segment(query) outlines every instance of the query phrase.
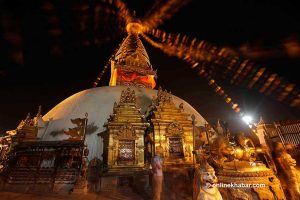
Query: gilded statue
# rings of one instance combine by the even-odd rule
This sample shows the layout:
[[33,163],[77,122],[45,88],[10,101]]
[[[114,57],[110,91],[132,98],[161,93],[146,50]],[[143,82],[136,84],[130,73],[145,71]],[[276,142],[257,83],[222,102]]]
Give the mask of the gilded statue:
[[235,137],[236,137],[236,141],[238,145],[239,145],[243,148],[245,149],[246,148],[251,147],[255,147],[254,143],[253,142],[250,138],[246,137],[243,132],[238,133]]
[[210,165],[211,163],[214,167],[221,168],[222,168],[223,165],[225,161],[232,160],[233,160],[234,151],[233,147],[230,146],[228,138],[221,136],[219,136],[213,141],[209,148],[211,154],[210,159]]
[[239,133],[234,137],[235,141],[231,142],[230,142],[228,137],[220,136],[219,136],[214,140],[210,146],[210,150],[212,154],[212,159],[214,160],[214,164],[219,167],[222,167],[224,162],[226,161],[227,162],[235,160],[241,161],[254,162],[256,159],[258,153],[263,153],[263,149],[255,147],[253,142],[250,138],[246,137],[243,133]]
[[287,190],[289,194],[290,198],[288,199],[296,200],[300,199],[300,173],[298,169],[296,169],[296,160],[291,157],[291,156],[286,150],[282,143],[278,142],[275,145],[276,160],[279,166],[278,167],[280,168],[283,173],[283,177],[287,186]]

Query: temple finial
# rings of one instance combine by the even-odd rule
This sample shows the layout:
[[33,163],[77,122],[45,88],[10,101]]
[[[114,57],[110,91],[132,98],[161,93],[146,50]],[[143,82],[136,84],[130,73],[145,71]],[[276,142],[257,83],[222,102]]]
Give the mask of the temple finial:
[[25,121],[30,120],[31,116],[30,112],[28,113],[27,114],[25,120]]
[[37,115],[36,113],[36,117],[40,117],[42,114],[42,107],[43,106],[39,105]]
[[224,129],[221,124],[220,121],[220,119],[217,120],[216,128],[215,128],[218,134],[224,134]]
[[133,18],[136,19],[136,10],[134,10],[133,13]]
[[156,84],[155,80],[156,74],[151,65],[150,60],[143,44],[139,37],[139,34],[143,29],[142,25],[136,22],[133,22],[128,24],[126,28],[128,35],[121,45],[116,54],[114,58],[111,62],[111,73],[110,86],[116,86],[121,85],[142,87],[149,88],[154,88]]
[[262,116],[260,116],[260,119],[258,123],[256,124],[258,125],[265,124],[265,123]]

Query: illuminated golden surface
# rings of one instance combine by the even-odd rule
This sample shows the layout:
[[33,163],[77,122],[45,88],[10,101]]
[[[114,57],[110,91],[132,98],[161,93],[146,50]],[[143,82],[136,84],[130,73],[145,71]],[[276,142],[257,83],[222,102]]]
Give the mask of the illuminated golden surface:
[[130,33],[140,34],[144,32],[145,28],[139,23],[135,22],[132,22],[128,24],[127,23],[126,30],[129,34]]
[[296,199],[300,199],[300,172],[296,167],[296,160],[292,158],[290,154],[288,153],[284,147],[281,142],[276,142],[274,151],[276,154],[276,160],[278,164],[277,166],[279,170],[279,176],[281,179],[283,183],[284,187],[287,191],[289,199],[296,200]]
[[[279,180],[275,175],[269,162],[269,159],[264,162],[268,163],[268,167],[261,161],[256,161],[259,154],[266,159],[266,153],[260,148],[255,147],[255,146],[251,139],[247,137],[242,133],[239,133],[234,136],[234,140],[229,143],[229,137],[225,137],[220,135],[211,142],[210,149],[211,154],[206,156],[210,158],[208,159],[215,167],[219,181],[219,183],[226,184],[248,184],[248,187],[240,188],[219,188],[220,191],[224,199],[237,199],[242,196],[246,197],[245,199],[253,198],[266,199],[286,199]],[[262,187],[251,188],[250,184],[262,184]]]
[[117,69],[115,69],[113,63],[111,66],[111,76],[109,85],[112,86],[116,86],[117,74]]
[[176,107],[174,103],[170,94],[160,88],[157,96],[155,109],[151,121],[153,123],[154,129],[153,131],[155,148],[161,147],[165,165],[174,164],[193,164],[193,158],[192,154],[193,148],[193,128],[192,121],[187,119],[189,115],[184,112],[183,105]]
[[142,27],[139,23],[133,22],[135,23],[129,23],[127,27],[128,35],[119,48],[115,55],[114,60],[111,61],[111,73],[110,86],[122,85],[131,86],[143,87],[148,88],[154,88],[156,84],[155,81],[156,72],[152,68],[148,55],[138,35],[142,31]]
[[[220,191],[224,199],[229,199],[233,198],[234,199],[239,196],[244,196],[249,198],[258,199],[286,199],[279,180],[275,175],[272,170],[271,170],[262,166],[260,167],[254,167],[254,169],[248,168],[237,170],[219,170],[217,175],[220,183],[225,184],[229,184],[233,183],[238,184],[248,184],[248,187],[240,188],[219,188]],[[258,186],[260,183],[261,187],[255,187],[251,188],[250,185]]]
[[108,136],[104,140],[105,146],[104,148],[108,150],[104,154],[104,162],[106,162],[109,170],[122,173],[125,169],[142,168],[144,167],[144,139],[145,129],[150,125],[143,121],[143,117],[139,109],[136,104],[136,100],[135,91],[128,88],[122,91],[119,104],[115,103],[113,110],[113,114],[110,118],[106,126],[108,130]]

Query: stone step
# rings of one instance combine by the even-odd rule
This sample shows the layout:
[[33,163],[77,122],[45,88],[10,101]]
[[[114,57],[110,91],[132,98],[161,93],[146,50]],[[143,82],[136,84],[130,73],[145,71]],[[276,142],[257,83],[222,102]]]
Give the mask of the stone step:
[[131,188],[127,187],[125,187],[113,191],[111,190],[103,190],[99,193],[103,196],[107,198],[109,198],[113,200],[142,200],[143,198],[139,195],[133,192]]

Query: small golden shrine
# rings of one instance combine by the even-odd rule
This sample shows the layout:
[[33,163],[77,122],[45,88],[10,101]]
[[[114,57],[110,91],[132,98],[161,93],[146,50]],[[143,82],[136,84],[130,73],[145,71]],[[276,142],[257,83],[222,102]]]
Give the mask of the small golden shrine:
[[144,137],[146,128],[149,126],[149,123],[145,122],[144,115],[142,115],[139,109],[136,104],[136,100],[135,91],[128,88],[122,91],[120,100],[119,104],[116,103],[114,104],[113,113],[110,117],[109,121],[106,125],[108,130],[107,137],[104,137],[104,143],[107,148],[103,155],[104,161],[107,165],[109,171],[125,172],[125,169],[132,169],[137,168],[144,169]]
[[189,114],[185,113],[183,108],[183,104],[179,104],[179,108],[174,104],[172,94],[159,88],[157,98],[154,103],[155,104],[151,121],[153,125],[153,139],[155,147],[154,150],[155,152],[156,147],[161,147],[162,153],[163,158],[164,157],[164,165],[173,164],[193,164],[193,158],[192,154],[193,148],[193,126],[192,121],[188,119]]

